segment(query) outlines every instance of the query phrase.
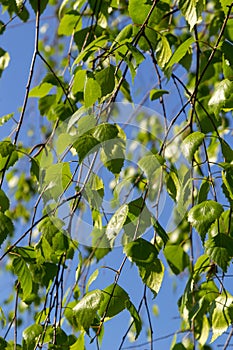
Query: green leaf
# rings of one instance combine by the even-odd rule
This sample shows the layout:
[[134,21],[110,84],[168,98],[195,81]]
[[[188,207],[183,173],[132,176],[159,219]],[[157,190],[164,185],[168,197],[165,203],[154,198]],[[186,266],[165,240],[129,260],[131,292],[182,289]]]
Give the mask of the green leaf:
[[151,101],[158,99],[165,94],[169,94],[169,91],[160,89],[152,89],[150,92],[150,97]]
[[10,114],[5,115],[0,118],[0,126],[4,125],[4,124],[10,120],[14,115],[14,113],[10,113]]
[[84,332],[81,332],[78,338],[75,343],[74,343],[70,346],[69,350],[83,350],[86,348],[84,347],[85,341],[84,336]]
[[189,266],[190,260],[189,262],[189,257],[188,255],[180,245],[176,245],[168,244],[164,249],[164,254],[167,261],[173,273],[177,275],[184,271],[185,268]]
[[134,241],[127,244],[124,248],[126,254],[130,261],[134,262],[137,266],[139,270],[139,273],[141,277],[143,282],[149,287],[156,297],[160,289],[162,283],[164,272],[164,267],[161,261],[157,258],[158,252],[154,245],[147,241],[141,238],[139,238]]
[[87,78],[87,80],[85,84],[84,93],[84,100],[85,106],[86,108],[92,106],[96,101],[96,100],[102,96],[101,88],[99,84],[95,79],[91,78]]
[[[151,4],[147,4],[146,1],[136,0],[129,0],[128,11],[129,11],[129,15],[134,23],[140,25],[138,24],[143,24],[151,8]],[[149,21],[150,25],[153,21],[153,15],[155,14],[156,10],[155,8],[151,16]]]
[[72,92],[75,94],[79,92],[83,92],[84,90],[85,83],[86,79],[86,70],[78,70],[75,72],[74,79],[72,87]]
[[115,212],[109,221],[107,225],[106,231],[106,235],[108,239],[110,242],[111,247],[112,247],[117,236],[120,232],[126,220],[128,213],[128,205],[126,204],[124,204]]
[[20,257],[15,257],[12,264],[13,266],[14,272],[17,276],[20,283],[20,287],[22,288],[23,294],[23,299],[25,300],[31,294],[32,290],[32,276],[28,266],[24,260],[24,259]]
[[229,7],[232,5],[232,1],[230,0],[220,0],[221,5],[225,15],[227,15],[228,11],[229,11]]
[[15,146],[11,143],[12,142],[7,140],[5,141],[0,142],[0,154],[2,157],[6,157],[10,156],[15,149]]
[[183,141],[181,147],[181,149],[185,157],[190,161],[192,161],[193,158],[195,153],[198,149],[202,142],[205,136],[204,134],[198,131],[196,131],[187,136]]
[[60,21],[58,28],[58,35],[59,35],[71,36],[75,28],[75,30],[81,29],[81,25],[82,23],[79,12],[78,14],[78,11],[72,10],[71,10],[64,15]]
[[0,246],[7,237],[8,235],[12,235],[14,230],[14,227],[12,222],[10,218],[2,213],[1,211],[0,214]]
[[168,41],[166,37],[162,35],[158,43],[156,51],[156,55],[158,63],[161,68],[164,68],[167,63],[169,60],[172,54],[172,52]]
[[222,335],[233,322],[233,308],[232,306],[233,302],[233,298],[230,294],[225,291],[222,295],[218,296],[213,303],[213,310],[211,314],[211,320],[213,335],[212,333],[211,343],[215,341],[218,337]]
[[156,220],[152,215],[152,224],[155,230],[156,234],[158,234],[162,239],[165,246],[168,241],[169,239],[169,237],[166,232],[160,224],[158,220]]
[[0,211],[4,212],[9,209],[10,204],[9,200],[4,191],[0,189]]
[[128,301],[129,303],[129,297],[127,292],[117,284],[111,284],[103,290],[102,291],[103,298],[100,305],[99,309],[99,313],[102,318],[103,314],[107,318],[111,318],[123,311],[126,307]]
[[106,36],[104,35],[103,35],[94,40],[88,45],[85,48],[78,56],[75,60],[73,64],[73,66],[76,65],[83,60],[85,61],[91,54],[97,50],[102,49],[103,49],[105,45],[107,42]]
[[186,40],[180,45],[178,47],[171,57],[166,66],[167,69],[176,63],[180,62],[180,61],[186,54],[190,47],[194,41],[193,37],[191,37]]
[[70,169],[70,164],[67,162],[53,164],[52,165],[45,169],[45,176],[42,183],[43,193],[44,198],[48,200],[51,199],[58,199],[59,196],[63,194],[63,192],[68,188],[66,187],[70,185],[71,178],[72,180],[72,175]]
[[218,219],[223,211],[223,208],[221,204],[216,202],[212,200],[208,200],[196,205],[192,208],[191,209],[188,214],[188,220],[192,225],[193,227],[197,229],[197,230],[201,236],[202,240],[204,241],[207,232],[216,219]]
[[91,135],[85,134],[81,136],[80,136],[74,144],[74,147],[78,153],[80,164],[86,156],[91,154],[92,153],[96,152],[99,148],[99,141],[94,137]]
[[207,180],[209,179],[204,179],[199,189],[198,194],[198,203],[200,203],[207,200],[208,194],[210,190],[210,181]]
[[217,110],[218,111],[222,106],[223,108],[228,99],[231,95],[233,90],[233,82],[228,79],[223,79],[223,80],[217,83],[216,83],[213,94],[210,99],[208,103],[209,106],[215,110]]
[[[117,126],[113,124],[107,123],[102,123],[95,127],[92,131],[92,135],[101,143],[105,142],[106,141],[115,139],[118,136],[119,130]],[[115,143],[115,140],[114,141]]]
[[225,139],[219,138],[222,151],[222,153],[225,159],[225,161],[231,163],[233,160],[233,151],[232,147],[224,140]]
[[101,95],[102,97],[112,92],[115,86],[115,69],[113,65],[109,65],[109,66],[100,71],[97,71],[95,75],[96,80],[100,86],[101,88]]
[[53,87],[53,85],[49,83],[46,82],[41,84],[37,86],[36,86],[30,90],[29,95],[29,97],[39,97],[39,98],[47,96],[50,91]]
[[86,285],[86,293],[88,292],[89,288],[91,285],[97,278],[99,274],[99,270],[97,268],[91,275],[88,280],[87,284]]
[[134,323],[136,331],[135,340],[136,340],[140,333],[142,328],[142,322],[138,312],[135,307],[132,303],[131,301],[126,301],[126,307],[130,313],[132,318],[133,318]]
[[90,328],[93,323],[96,316],[96,312],[100,307],[101,301],[102,301],[104,297],[102,291],[98,290],[94,290],[86,294],[76,305],[73,309],[73,313],[79,325],[86,331]]
[[10,61],[10,57],[9,53],[4,50],[1,47],[0,49],[0,78],[2,74],[2,73],[8,66]]
[[[39,11],[40,9],[40,14],[42,14],[46,8],[49,1],[50,0],[40,0],[39,7],[40,5]],[[29,0],[30,3],[32,8],[33,9],[36,14],[38,10],[38,1],[36,0]]]
[[36,343],[39,338],[43,333],[43,326],[39,324],[33,324],[24,330],[22,335],[23,337],[23,349],[28,350],[30,350],[34,348]]
[[126,221],[124,227],[125,235],[123,238],[123,244],[125,244],[137,238],[143,234],[150,225],[151,227],[151,214],[147,207],[145,202],[142,197],[140,197],[128,203],[128,213]]
[[218,233],[217,235],[213,237],[209,237],[207,241],[205,242],[206,254],[225,272],[227,272],[227,268],[233,256],[233,238],[223,233]]
[[182,13],[189,24],[190,26],[190,32],[193,28],[195,24],[196,25],[198,21],[197,10],[197,0],[179,0],[179,7]]
[[153,176],[155,172],[159,169],[164,162],[164,159],[158,155],[153,154],[149,154],[141,158],[138,163],[138,166],[142,169],[149,181],[153,179]]

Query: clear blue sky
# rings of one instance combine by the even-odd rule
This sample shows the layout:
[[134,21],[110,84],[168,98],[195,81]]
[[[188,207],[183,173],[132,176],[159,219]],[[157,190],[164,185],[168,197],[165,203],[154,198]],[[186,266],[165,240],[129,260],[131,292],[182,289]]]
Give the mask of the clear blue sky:
[[[0,81],[0,117],[11,112],[15,112],[15,117],[17,120],[19,115],[17,111],[22,104],[33,50],[34,34],[34,22],[23,24],[17,19],[10,24],[4,34],[0,38],[1,39],[0,46],[9,52],[11,57],[10,65],[5,71]],[[174,289],[175,278],[169,277],[169,271],[166,271],[161,291],[155,300],[150,302],[157,304],[159,308],[159,317],[153,317],[154,338],[168,335],[178,329],[179,320],[177,318],[178,314],[176,301],[178,300],[178,296],[182,294],[186,280],[185,274],[178,279],[178,283]],[[101,346],[101,350],[117,349],[125,332],[129,323],[129,315],[126,310],[113,320],[108,321],[105,326],[105,332],[103,345]],[[142,297],[143,289],[138,277],[137,268],[133,266],[127,261],[120,278],[119,283],[129,294],[133,303],[137,307]],[[107,269],[100,268],[100,273],[99,277],[92,287],[97,288],[105,287],[114,282],[114,273]],[[136,80],[136,86],[135,91],[146,85],[152,86],[152,79],[150,67],[144,64],[139,76]],[[109,265],[117,269],[120,265],[122,260],[122,248],[117,248],[105,258],[104,264]],[[29,128],[34,126],[39,122],[35,119],[29,109],[25,118],[25,125],[19,137],[23,139]],[[172,337],[154,343],[154,349],[169,349]],[[15,122],[9,122],[10,127],[0,127],[0,138],[8,136]],[[169,213],[169,208],[165,208],[163,215],[163,224],[165,224],[165,218]],[[146,341],[146,335],[142,334],[139,339],[138,343],[142,343]],[[171,102],[171,110],[176,105],[175,98]],[[47,20],[50,25],[49,31],[53,29],[52,20]],[[93,345],[87,346],[87,350],[96,348],[94,343]],[[149,344],[139,348],[145,350],[149,349]],[[145,308],[143,308],[144,319],[146,320],[146,315]],[[24,231],[25,228],[21,227],[18,232]],[[217,344],[212,349],[218,349]],[[29,102],[30,104],[33,108],[33,102]],[[0,292],[0,300],[3,295]],[[197,249],[201,248],[198,243]],[[126,341],[125,346],[130,344]]]

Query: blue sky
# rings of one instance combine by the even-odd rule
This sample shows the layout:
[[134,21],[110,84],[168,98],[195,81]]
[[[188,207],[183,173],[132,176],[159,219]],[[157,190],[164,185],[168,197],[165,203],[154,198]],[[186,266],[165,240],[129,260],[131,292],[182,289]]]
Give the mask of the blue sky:
[[[11,112],[15,112],[15,119],[19,118],[18,108],[22,105],[26,86],[33,49],[34,37],[34,21],[23,24],[16,18],[8,27],[5,33],[0,37],[1,41],[0,46],[9,52],[11,57],[10,65],[3,73],[0,83],[0,117]],[[151,305],[156,304],[159,308],[159,317],[153,317],[153,327],[154,333],[153,337],[156,338],[168,335],[179,328],[179,324],[177,306],[176,302],[183,291],[187,277],[185,273],[177,279],[171,277],[167,269],[160,293],[155,300],[152,300],[148,290],[148,296]],[[105,326],[105,334],[101,350],[118,349],[121,340],[129,323],[129,313],[125,311],[112,320],[108,321]],[[133,267],[128,260],[120,278],[119,283],[129,294],[132,302],[137,307],[142,297],[143,288],[138,276],[137,269],[134,265]],[[122,260],[122,248],[118,247],[101,262],[100,267],[100,273],[98,279],[93,283],[92,288],[103,288],[114,282],[114,273],[108,269],[102,268],[101,265],[110,265],[117,269],[120,265]],[[136,80],[135,91],[139,90],[140,86],[152,86],[155,79],[151,75],[150,67],[146,62],[142,67]],[[20,135],[20,139],[24,139],[29,129],[35,127],[38,123],[38,116],[34,115],[33,106],[34,100],[29,101],[29,107],[25,117],[24,126]],[[154,349],[168,349],[171,343],[172,337],[154,343]],[[15,124],[12,120],[9,125],[0,128],[0,134],[1,138],[8,136]],[[171,104],[170,113],[175,107],[177,102],[175,93],[171,98]],[[145,333],[139,337],[138,343],[143,343],[148,340]],[[166,216],[168,215],[170,208],[164,209],[163,216],[163,224],[166,224]],[[95,349],[95,344],[87,346],[87,350],[91,349]],[[53,29],[52,20],[49,20],[49,30]],[[139,348],[146,350],[150,348],[149,344]],[[196,244],[196,250],[201,249],[199,241]],[[25,227],[20,227],[18,233],[23,232]],[[146,320],[145,306],[143,310],[144,319]],[[130,343],[126,341],[125,346],[130,346]],[[218,349],[217,344],[212,349]],[[140,95],[138,95],[138,101],[140,101]],[[33,137],[39,137],[39,135],[33,135]],[[0,293],[0,299],[4,296]],[[69,284],[69,277],[66,283]],[[164,262],[164,257],[160,257]],[[150,106],[154,108],[155,104]]]

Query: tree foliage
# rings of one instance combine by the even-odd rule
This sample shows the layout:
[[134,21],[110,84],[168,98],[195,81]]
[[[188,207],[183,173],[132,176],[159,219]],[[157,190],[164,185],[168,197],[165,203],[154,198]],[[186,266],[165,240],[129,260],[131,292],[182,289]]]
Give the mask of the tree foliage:
[[[34,26],[34,47],[22,104],[18,110],[0,116],[0,127],[3,137],[0,143],[0,225],[1,262],[3,269],[1,287],[8,286],[9,295],[1,295],[0,317],[3,329],[0,339],[0,349],[57,349],[69,350],[95,348],[99,349],[106,336],[105,330],[108,323],[113,325],[124,311],[130,326],[119,337],[119,350],[130,342],[140,347],[140,339],[146,339],[142,332],[148,331],[147,344],[151,350],[158,335],[154,326],[153,304],[160,293],[164,293],[163,282],[170,274],[177,283],[182,279],[183,291],[177,302],[179,320],[170,349],[212,349],[212,343],[220,341],[225,350],[231,342],[233,318],[233,292],[225,280],[230,274],[233,255],[233,171],[232,128],[233,92],[233,45],[232,2],[228,0],[178,0],[62,0],[1,0],[0,35],[5,37],[13,24],[26,26],[31,20]],[[0,50],[0,78],[6,76],[11,70],[20,69],[20,62],[12,61],[6,44]],[[134,283],[141,298],[138,304],[121,281],[127,265],[135,269],[137,278]],[[56,20],[43,35],[51,18]],[[116,256],[117,247],[121,247],[121,254]],[[166,202],[161,215],[165,195]],[[109,276],[103,279],[103,272]]]

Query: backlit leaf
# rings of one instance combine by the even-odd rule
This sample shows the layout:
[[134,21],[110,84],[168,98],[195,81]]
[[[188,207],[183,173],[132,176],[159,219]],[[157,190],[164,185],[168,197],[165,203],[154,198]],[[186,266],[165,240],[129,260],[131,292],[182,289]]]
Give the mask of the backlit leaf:
[[170,58],[172,54],[172,52],[168,41],[166,37],[165,36],[161,36],[160,40],[157,46],[156,53],[156,57],[159,65],[162,69],[166,65]]
[[95,317],[96,317],[96,313],[100,306],[100,304],[103,299],[103,293],[99,290],[95,290],[86,294],[76,305],[73,309],[74,316],[77,320],[78,324],[85,330],[88,331],[93,322]]
[[220,266],[225,273],[233,255],[233,238],[223,233],[219,233],[215,236],[207,238],[209,239],[205,242],[206,253],[216,264]]
[[150,92],[150,97],[151,101],[158,99],[165,94],[169,94],[170,93],[166,90],[158,89],[152,89]]
[[120,232],[126,220],[128,212],[128,205],[126,204],[124,204],[115,212],[109,221],[106,230],[106,235],[111,244],[112,247],[117,236]]
[[8,52],[7,52],[1,48],[0,49],[0,78],[4,69],[6,69],[9,64],[10,60],[10,56]]
[[168,68],[172,66],[173,64],[177,63],[181,62],[180,61],[186,54],[189,49],[189,48],[194,41],[193,37],[190,37],[181,44],[180,44],[171,57],[169,61],[166,66],[166,68]]
[[184,271],[184,270],[188,265],[189,267],[190,260],[189,262],[189,257],[188,255],[180,245],[174,245],[168,244],[164,249],[164,254],[169,265],[172,271],[177,275]]
[[98,149],[99,141],[94,137],[91,135],[85,134],[81,136],[80,136],[75,143],[74,146],[77,152],[79,157],[79,161],[82,162],[84,158],[88,155],[97,151]]
[[29,297],[32,291],[32,276],[28,266],[23,258],[19,257],[15,257],[13,261],[13,267],[14,271],[17,276],[20,283],[20,287],[22,288],[23,292],[23,299],[27,299],[28,295]]
[[179,7],[182,13],[189,24],[190,26],[190,30],[192,30],[195,24],[197,24],[198,19],[197,12],[197,8],[196,10],[197,4],[197,0],[179,0]]
[[100,316],[101,316],[105,315],[108,319],[109,318],[113,317],[121,312],[125,309],[127,304],[125,303],[129,302],[129,296],[127,292],[122,288],[119,285],[111,284],[103,290],[102,291],[103,298],[101,302],[101,304],[99,308],[99,312]]
[[206,234],[208,231],[212,223],[217,219],[218,219],[223,211],[223,208],[221,204],[212,200],[208,200],[196,205],[189,211],[188,216],[188,220],[192,225],[198,231],[201,236],[202,240],[204,241]]
[[233,322],[233,306],[232,308],[233,301],[233,297],[229,294],[225,292],[218,296],[213,303],[213,310],[211,314],[211,319],[212,327],[213,335],[212,333],[211,343],[215,341],[218,337],[222,335]]
[[93,105],[96,101],[96,100],[102,96],[101,88],[99,84],[95,79],[91,78],[87,78],[87,79],[84,90],[84,95],[85,107],[89,107]]
[[187,136],[182,143],[181,147],[182,151],[186,158],[190,161],[192,160],[195,153],[201,144],[205,136],[204,134],[198,131],[196,131]]

